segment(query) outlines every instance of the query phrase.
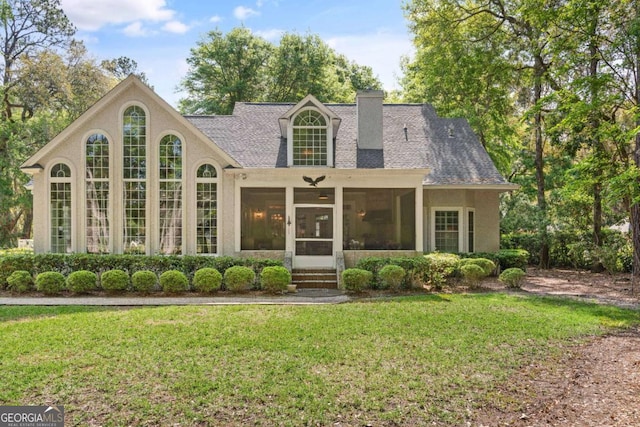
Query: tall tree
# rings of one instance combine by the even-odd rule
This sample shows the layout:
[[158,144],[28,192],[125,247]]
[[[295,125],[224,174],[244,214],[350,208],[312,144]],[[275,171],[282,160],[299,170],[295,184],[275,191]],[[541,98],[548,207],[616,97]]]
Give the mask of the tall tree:
[[190,68],[181,85],[190,95],[180,101],[179,109],[184,112],[205,114],[209,113],[230,114],[236,101],[256,100],[266,89],[265,66],[274,49],[270,44],[260,37],[253,35],[249,29],[242,27],[231,30],[225,35],[219,31],[212,31],[191,50],[191,54],[187,61]]

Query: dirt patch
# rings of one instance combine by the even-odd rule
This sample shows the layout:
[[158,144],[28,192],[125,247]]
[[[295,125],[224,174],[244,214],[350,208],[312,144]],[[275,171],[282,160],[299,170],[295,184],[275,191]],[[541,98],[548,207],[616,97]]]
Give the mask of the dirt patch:
[[[491,397],[492,405],[482,408],[474,413],[473,420],[469,425],[484,426],[640,426],[640,327],[630,329],[591,339],[582,344],[568,347],[561,358],[526,366]],[[521,292],[550,295],[567,296],[636,309],[640,309],[640,283],[634,283],[629,275],[610,275],[568,270],[534,270],[529,271]],[[498,282],[493,280],[482,285],[496,290],[504,287]]]

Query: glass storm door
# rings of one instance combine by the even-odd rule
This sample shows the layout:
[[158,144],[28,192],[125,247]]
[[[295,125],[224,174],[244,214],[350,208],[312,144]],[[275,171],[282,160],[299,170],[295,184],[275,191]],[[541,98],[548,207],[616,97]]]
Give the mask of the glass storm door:
[[294,256],[294,268],[317,267],[326,267],[331,268],[335,267],[334,246],[334,206],[322,205],[295,205],[295,233]]

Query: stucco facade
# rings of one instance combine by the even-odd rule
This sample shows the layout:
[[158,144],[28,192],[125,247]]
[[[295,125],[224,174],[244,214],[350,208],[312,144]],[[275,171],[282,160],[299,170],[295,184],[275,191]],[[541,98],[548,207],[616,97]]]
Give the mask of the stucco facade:
[[337,258],[354,259],[358,254],[411,253],[436,250],[493,251],[499,249],[499,193],[516,188],[500,176],[464,120],[439,119],[429,106],[383,106],[381,92],[363,92],[355,104],[323,105],[310,95],[298,104],[239,104],[232,116],[182,116],[133,75],[120,84],[22,165],[24,171],[33,175],[34,219],[34,248],[36,252],[161,253],[289,257],[295,266],[335,267]]

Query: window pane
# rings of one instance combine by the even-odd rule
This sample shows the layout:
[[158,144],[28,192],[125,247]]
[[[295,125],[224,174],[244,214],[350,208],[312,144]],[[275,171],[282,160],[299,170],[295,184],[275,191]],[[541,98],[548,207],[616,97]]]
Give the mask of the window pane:
[[416,241],[415,214],[415,189],[410,189],[345,188],[343,192],[343,248],[354,250],[362,249],[373,250],[397,250],[401,249],[414,250]]
[[437,251],[446,252],[459,252],[459,215],[458,211],[435,211],[435,245]]
[[[196,182],[197,213],[196,238],[197,242],[195,251],[199,254],[213,254],[217,253],[217,184],[214,182],[204,182]],[[211,165],[205,165],[199,169],[198,174],[202,171],[204,166],[209,166]],[[216,169],[211,166],[214,173]],[[204,171],[208,170],[205,167]]]
[[146,242],[146,181],[146,119],[144,111],[140,107],[132,106],[125,111],[123,118],[123,141],[124,217],[123,244],[125,253],[144,253]]
[[124,249],[125,253],[145,253],[146,235],[146,184],[143,182],[124,182],[124,215],[125,219],[124,230]]
[[303,166],[322,166],[327,165],[327,126],[325,118],[318,112],[314,110],[305,110],[295,117],[293,123],[293,140],[292,145],[294,165]]
[[241,222],[242,250],[285,250],[285,188],[243,188],[241,194],[241,207],[242,215]]
[[108,213],[109,207],[109,182],[101,181],[88,180],[86,184],[86,249],[88,253],[109,253],[109,242],[110,234]]
[[182,195],[181,186],[181,182],[176,182],[170,181],[168,182],[160,182],[159,214],[160,226],[160,236],[159,249],[161,254],[181,254],[182,250],[182,207],[181,202]]
[[474,221],[474,211],[469,211],[468,214],[468,250],[469,252],[473,252],[475,251],[474,242],[474,230],[475,226]]
[[50,194],[51,236],[51,252],[58,253],[68,253],[72,251],[71,242],[71,234],[72,230],[71,225],[71,183],[67,182],[51,182]]

